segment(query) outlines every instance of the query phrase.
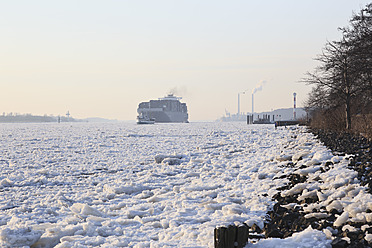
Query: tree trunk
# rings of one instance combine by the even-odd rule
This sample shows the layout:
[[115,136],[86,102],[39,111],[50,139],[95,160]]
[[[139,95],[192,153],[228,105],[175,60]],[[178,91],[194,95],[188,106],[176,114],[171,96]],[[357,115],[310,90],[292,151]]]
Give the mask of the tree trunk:
[[351,129],[351,105],[350,107],[351,103],[351,97],[348,95],[346,98],[345,108],[346,112],[346,129],[349,130]]

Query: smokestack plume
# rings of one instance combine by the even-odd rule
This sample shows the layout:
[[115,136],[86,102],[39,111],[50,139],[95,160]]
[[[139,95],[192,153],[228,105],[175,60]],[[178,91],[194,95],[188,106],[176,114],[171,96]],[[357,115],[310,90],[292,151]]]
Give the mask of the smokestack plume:
[[256,87],[252,90],[252,94],[254,94],[259,91],[262,91],[263,85],[267,84],[266,83],[266,80],[261,81],[258,85],[257,83]]
[[262,80],[261,82],[256,85],[256,86],[252,91],[252,115],[254,112],[254,94],[259,91],[262,91],[263,87],[263,85],[267,84],[266,83],[266,80]]

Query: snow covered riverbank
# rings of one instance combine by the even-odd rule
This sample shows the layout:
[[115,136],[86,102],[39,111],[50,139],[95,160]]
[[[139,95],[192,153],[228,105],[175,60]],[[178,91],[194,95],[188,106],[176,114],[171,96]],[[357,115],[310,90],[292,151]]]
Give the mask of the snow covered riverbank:
[[[288,181],[284,176],[294,172],[302,165],[314,165],[300,170],[300,173],[322,178],[324,182],[340,182],[335,189],[329,188],[326,194],[319,192],[324,189],[314,181],[310,186],[301,184],[303,197],[317,193],[324,197],[334,196],[336,189],[355,181],[355,185],[345,193],[351,197],[339,202],[342,206],[354,198],[359,199],[363,207],[371,209],[369,194],[365,194],[353,178],[344,177],[343,167],[347,161],[342,157],[334,156],[311,135],[300,128],[274,130],[272,125],[247,125],[243,123],[200,123],[139,126],[125,123],[103,124],[79,123],[47,124],[0,124],[1,145],[0,150],[0,246],[65,247],[213,247],[213,230],[217,226],[241,223],[263,227],[266,214],[275,203],[272,199],[279,187],[285,186]],[[319,237],[312,242],[324,246],[331,243],[330,234],[309,229],[302,235],[297,235],[296,243],[310,244],[307,237]],[[321,167],[328,161],[332,161],[343,170],[321,175]],[[358,218],[358,211],[354,211],[356,216],[340,217],[339,223],[348,218]],[[295,161],[297,167],[287,167],[289,161]],[[295,194],[294,190],[288,190],[282,194]]]

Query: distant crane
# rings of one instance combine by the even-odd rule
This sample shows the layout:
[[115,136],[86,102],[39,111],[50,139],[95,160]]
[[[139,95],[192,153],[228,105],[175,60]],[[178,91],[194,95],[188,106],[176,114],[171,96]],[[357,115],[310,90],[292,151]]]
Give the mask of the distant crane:
[[225,110],[225,115],[228,117],[230,117],[230,114],[226,108]]
[[67,118],[68,123],[69,122],[70,114],[68,110],[66,114]]

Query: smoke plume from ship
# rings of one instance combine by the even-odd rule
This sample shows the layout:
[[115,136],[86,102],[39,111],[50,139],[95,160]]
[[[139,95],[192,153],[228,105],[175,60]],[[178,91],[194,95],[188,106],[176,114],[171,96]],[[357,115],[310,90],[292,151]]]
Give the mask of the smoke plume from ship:
[[187,88],[185,86],[182,86],[178,87],[174,87],[170,89],[167,93],[168,94],[169,94],[177,96],[181,96],[185,97],[186,96],[188,92],[187,93]]

